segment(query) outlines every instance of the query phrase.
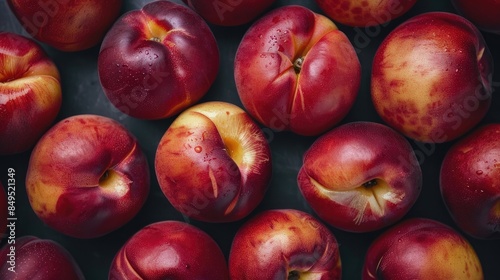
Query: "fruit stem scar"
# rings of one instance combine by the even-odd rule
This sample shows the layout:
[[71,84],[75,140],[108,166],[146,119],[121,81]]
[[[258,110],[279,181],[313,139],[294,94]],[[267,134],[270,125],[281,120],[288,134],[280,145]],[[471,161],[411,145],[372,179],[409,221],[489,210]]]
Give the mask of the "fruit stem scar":
[[294,69],[297,74],[300,73],[304,60],[304,58],[302,57],[300,57],[296,59],[293,64]]
[[378,184],[377,179],[373,179],[371,180],[366,182],[361,185],[366,188],[370,188],[376,186]]
[[290,271],[288,275],[288,278],[286,279],[291,280],[298,280],[300,279],[300,275],[299,272],[295,271],[295,270],[291,271]]
[[99,183],[101,183],[105,181],[106,181],[107,178],[109,178],[109,170],[106,170],[100,178],[99,181]]

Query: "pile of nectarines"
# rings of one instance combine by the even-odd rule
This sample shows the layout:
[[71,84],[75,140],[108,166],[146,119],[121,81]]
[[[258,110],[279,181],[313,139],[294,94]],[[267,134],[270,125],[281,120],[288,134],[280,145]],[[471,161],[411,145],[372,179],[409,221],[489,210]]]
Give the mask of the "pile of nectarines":
[[500,121],[496,102],[494,65],[500,57],[500,1],[449,0],[437,3],[429,0],[333,0],[329,1],[225,0],[202,1],[194,0],[9,0],[0,6],[0,238],[0,279],[127,279],[211,279],[216,280],[381,279],[500,279]]

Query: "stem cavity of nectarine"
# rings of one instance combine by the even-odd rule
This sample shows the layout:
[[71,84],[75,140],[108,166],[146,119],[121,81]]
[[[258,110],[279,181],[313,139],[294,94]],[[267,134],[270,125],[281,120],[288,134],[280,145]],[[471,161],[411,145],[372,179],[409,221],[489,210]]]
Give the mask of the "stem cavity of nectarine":
[[376,186],[378,184],[378,180],[377,179],[373,179],[371,180],[366,182],[361,185],[366,188],[370,188]]
[[99,179],[99,180],[100,185],[101,183],[105,183],[105,182],[109,177],[109,170],[106,170],[103,174]]
[[298,271],[292,270],[294,271],[290,271],[288,275],[288,278],[286,279],[291,280],[299,280],[300,278],[300,273]]
[[99,179],[99,187],[103,188],[104,189],[110,190],[110,193],[119,197],[123,196],[124,195],[128,192],[130,181],[125,179],[115,171],[110,169],[107,169]]
[[238,166],[243,162],[243,158],[244,152],[242,149],[241,145],[238,141],[237,139],[232,138],[228,137],[224,137],[223,140],[225,147],[225,149],[228,154]]
[[296,59],[293,64],[294,69],[297,74],[299,74],[302,68],[302,66],[304,61],[304,57],[300,57]]
[[147,30],[146,38],[149,38],[150,41],[161,43],[166,36],[168,32],[166,29],[153,20],[149,20],[147,24],[148,29]]

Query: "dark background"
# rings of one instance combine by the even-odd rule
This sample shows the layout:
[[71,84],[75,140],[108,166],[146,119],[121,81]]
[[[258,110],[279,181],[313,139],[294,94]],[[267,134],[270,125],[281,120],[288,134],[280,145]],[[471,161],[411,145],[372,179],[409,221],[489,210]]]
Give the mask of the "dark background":
[[[97,58],[99,46],[86,51],[67,53],[42,45],[58,66],[62,76],[63,104],[57,120],[78,114],[98,114],[118,120],[136,136],[148,158],[151,169],[151,190],[146,204],[133,220],[121,228],[101,238],[86,240],[72,238],[61,234],[43,224],[30,208],[24,188],[24,182],[30,151],[17,155],[0,157],[0,180],[6,185],[8,168],[15,168],[17,184],[16,201],[17,213],[16,236],[32,235],[57,241],[73,254],[88,280],[107,279],[108,269],[114,255],[129,237],[143,227],[153,222],[172,219],[190,222],[214,237],[227,257],[233,236],[241,224],[258,212],[267,209],[294,208],[314,214],[301,196],[296,181],[297,173],[302,163],[302,155],[316,138],[298,136],[288,132],[274,132],[268,135],[273,157],[273,175],[270,187],[263,201],[250,216],[238,222],[221,224],[211,224],[186,219],[171,206],[160,190],[153,170],[156,148],[160,139],[174,118],[156,121],[143,121],[126,116],[114,109],[103,93],[97,76]],[[370,99],[369,84],[372,58],[382,39],[395,27],[403,21],[417,14],[428,11],[455,11],[449,1],[420,0],[407,14],[385,25],[368,29],[348,27],[338,24],[339,28],[347,34],[356,49],[362,66],[362,85],[355,105],[342,123],[354,121],[369,121],[382,122],[376,113]],[[453,142],[441,144],[423,144],[410,140],[415,150],[419,154],[424,177],[423,188],[419,199],[405,218],[416,217],[431,218],[445,223],[457,229],[447,212],[440,196],[438,179],[441,160]],[[221,65],[217,80],[202,101],[223,100],[242,106],[235,88],[233,73],[234,56],[241,38],[251,24],[236,27],[219,27],[210,25],[218,41],[221,55]],[[348,233],[330,227],[340,245],[344,279],[359,279],[366,249],[382,231],[358,234]],[[479,255],[487,279],[500,279],[500,240],[486,241],[467,237]],[[5,0],[0,1],[0,31],[10,31],[27,35],[8,9]],[[500,88],[500,74],[496,71],[493,78],[495,90],[492,107],[482,123],[500,122],[500,99],[497,92]],[[495,60],[495,65],[500,65],[500,35],[483,33]],[[283,1],[276,1],[272,8],[289,4],[299,4],[321,13],[314,1]],[[125,0],[122,12],[141,7],[151,0]],[[360,32],[368,36],[368,40],[361,40]]]

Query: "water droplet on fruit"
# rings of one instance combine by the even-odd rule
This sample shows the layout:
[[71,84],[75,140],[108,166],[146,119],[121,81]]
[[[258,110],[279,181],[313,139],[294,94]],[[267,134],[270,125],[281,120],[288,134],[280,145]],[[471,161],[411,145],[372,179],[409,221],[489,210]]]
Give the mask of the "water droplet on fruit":
[[120,64],[118,63],[115,64],[117,65],[115,66],[120,67]]
[[483,171],[481,170],[477,170],[476,173],[478,175],[482,175],[483,173]]
[[202,147],[200,146],[196,146],[194,149],[195,152],[198,153],[202,152]]

